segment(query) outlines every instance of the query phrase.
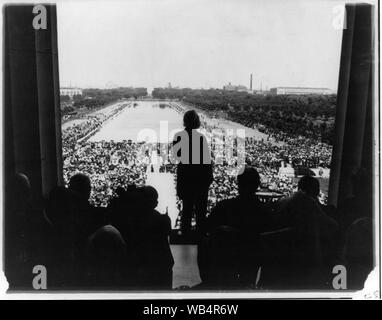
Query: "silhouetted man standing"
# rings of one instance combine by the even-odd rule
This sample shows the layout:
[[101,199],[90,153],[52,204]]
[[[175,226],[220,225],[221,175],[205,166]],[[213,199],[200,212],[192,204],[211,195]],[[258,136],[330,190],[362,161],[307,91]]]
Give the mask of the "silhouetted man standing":
[[203,232],[205,222],[207,206],[208,192],[209,187],[213,179],[210,149],[208,148],[206,137],[196,130],[200,127],[200,120],[198,114],[193,110],[189,110],[184,115],[183,121],[185,129],[175,135],[173,150],[173,154],[179,161],[177,169],[177,194],[183,203],[183,208],[181,220],[181,228],[183,233],[188,233],[191,228],[191,220],[194,211],[196,216],[196,226],[197,230]]

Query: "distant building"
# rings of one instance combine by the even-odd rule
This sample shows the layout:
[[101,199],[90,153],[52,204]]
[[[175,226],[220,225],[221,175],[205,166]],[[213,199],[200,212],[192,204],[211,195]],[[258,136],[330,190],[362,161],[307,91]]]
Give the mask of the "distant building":
[[228,91],[234,91],[236,90],[236,86],[230,84],[232,83],[230,81],[228,85],[223,86],[223,90]]
[[60,95],[63,96],[70,96],[68,97],[73,98],[74,95],[82,95],[82,89],[78,88],[64,87],[62,88],[60,88]]
[[280,95],[294,94],[299,95],[320,94],[331,94],[334,92],[333,91],[327,88],[321,88],[301,87],[274,87],[276,88],[271,88],[270,91],[271,94]]
[[248,88],[246,86],[240,85],[233,85],[230,83],[227,85],[223,86],[223,90],[228,91],[235,91],[244,92],[248,92]]
[[271,94],[271,92],[266,90],[255,90],[254,89],[253,94],[258,95],[265,95],[263,96]]

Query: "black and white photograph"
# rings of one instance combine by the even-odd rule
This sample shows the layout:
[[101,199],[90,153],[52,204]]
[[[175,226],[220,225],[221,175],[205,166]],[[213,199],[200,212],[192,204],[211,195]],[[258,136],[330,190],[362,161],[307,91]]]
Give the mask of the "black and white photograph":
[[[54,2],[2,1],[1,170],[1,243],[0,298],[15,299],[21,296],[33,299],[120,298],[124,299],[285,298],[381,299],[380,238],[379,1],[315,0],[168,0],[68,1],[58,0]],[[149,305],[141,310],[143,315],[212,314],[236,314],[235,305],[216,305],[211,309],[176,309]]]

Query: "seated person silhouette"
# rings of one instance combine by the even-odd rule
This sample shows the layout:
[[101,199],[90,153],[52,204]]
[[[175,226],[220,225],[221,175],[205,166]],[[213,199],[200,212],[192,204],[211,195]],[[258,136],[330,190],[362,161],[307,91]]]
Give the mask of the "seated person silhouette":
[[256,169],[250,166],[246,166],[243,172],[237,176],[238,190],[239,195],[234,198],[224,200],[218,203],[209,216],[207,225],[209,231],[219,226],[229,226],[243,231],[250,227],[251,233],[254,231],[259,232],[263,231],[266,225],[267,219],[263,210],[263,206],[257,197],[256,192],[260,185],[260,177]]
[[36,254],[35,249],[35,240],[41,236],[38,232],[41,228],[37,224],[42,221],[37,221],[33,211],[31,213],[31,198],[32,191],[29,179],[24,173],[17,173],[8,189],[12,191],[9,203],[9,212],[5,218],[7,222],[7,228],[4,236],[6,240],[11,246],[11,250],[7,250],[7,258],[6,262],[5,273],[11,289],[30,287],[30,271],[33,267],[33,261]]
[[[136,242],[140,243],[140,238],[136,235],[141,235],[140,231],[135,228],[140,225],[143,199],[141,189],[134,185],[128,185],[126,189],[120,186],[116,188],[114,197],[109,202],[107,209],[107,215],[108,229],[109,236],[111,236],[115,239],[121,237],[124,243],[124,246],[118,245],[117,253],[124,251],[125,258],[122,265],[125,270],[115,270],[116,279],[124,275],[125,279],[119,283],[119,287],[128,287],[132,289],[140,289],[141,282],[138,278],[138,255],[139,253],[137,247]],[[118,234],[112,230],[109,226],[115,228]],[[116,259],[120,259],[117,254]],[[124,250],[120,250],[123,246]]]
[[231,245],[220,249],[221,255],[228,257],[236,256],[235,260],[230,259],[232,267],[235,265],[237,276],[240,277],[241,285],[250,286],[255,280],[258,268],[257,253],[257,246],[259,234],[268,227],[268,217],[261,203],[256,196],[256,191],[260,184],[260,176],[254,167],[246,166],[241,174],[237,178],[239,195],[235,198],[224,200],[218,203],[209,216],[207,222],[207,228],[209,236],[206,243],[199,246],[198,255],[199,268],[202,280],[208,282],[212,275],[221,264],[217,264],[212,260],[221,261],[223,257],[214,257],[218,253],[217,246],[213,246],[219,238],[219,243],[223,244],[224,233],[230,240]]
[[322,251],[322,255],[323,263],[329,266],[333,265],[338,257],[339,243],[339,227],[335,218],[334,220],[335,212],[334,207],[326,205],[321,204],[319,201],[320,185],[319,180],[311,176],[303,176],[298,183],[298,190],[299,190],[312,198],[319,205],[322,214],[319,215],[320,231],[320,243]]
[[127,246],[118,229],[111,224],[108,224],[98,229],[89,237],[87,245],[87,275],[89,282],[89,288],[106,289],[128,288],[132,283],[134,275],[129,268],[131,262],[128,255]]
[[45,248],[47,253],[48,259],[46,263],[46,267],[49,272],[49,282],[48,284],[50,289],[69,288],[81,286],[86,284],[86,270],[83,259],[86,245],[86,241],[88,234],[83,234],[84,226],[88,221],[87,217],[82,214],[79,197],[69,190],[63,187],[56,187],[50,192],[45,210],[46,214],[46,218],[50,227],[48,232],[44,236],[46,243]]
[[78,200],[82,214],[85,215],[89,222],[82,227],[86,228],[82,231],[88,235],[96,230],[100,227],[106,224],[106,209],[99,207],[99,208],[92,206],[89,202],[91,191],[91,183],[90,178],[86,175],[82,173],[77,173],[70,178],[68,189],[78,197]]
[[[169,237],[171,230],[171,222],[169,217],[165,214],[161,214],[155,209],[158,204],[158,194],[155,188],[149,186],[145,186],[126,191],[125,195],[121,197],[120,202],[115,208],[121,210],[113,220],[113,224],[119,229],[128,247],[129,255],[133,261],[133,267],[135,270],[135,278],[134,285],[139,289],[172,290],[172,269],[174,262],[169,243]],[[117,214],[113,213],[114,217]]]
[[284,238],[280,236],[279,240],[279,244],[275,243],[274,251],[280,255],[276,264],[276,272],[285,286],[308,288],[317,288],[325,285],[330,273],[333,262],[337,254],[338,224],[324,212],[318,200],[319,190],[319,181],[311,176],[303,176],[298,183],[298,191],[288,198],[282,200],[282,204],[279,212],[275,215],[274,220],[275,224],[280,228],[287,228],[291,231],[285,234]]
[[243,253],[242,246],[243,244],[240,232],[238,229],[226,226],[221,226],[214,229],[213,233],[207,238],[199,243],[198,250],[198,258],[199,274],[203,282],[192,288],[195,290],[233,290],[248,287],[241,277],[244,276],[243,269]]
[[49,271],[49,289],[64,289],[79,288],[83,289],[104,288],[121,288],[126,282],[125,272],[126,246],[117,229],[110,225],[103,226],[96,230],[89,228],[89,212],[84,204],[84,197],[77,193],[63,187],[56,187],[50,193],[46,208],[46,217],[51,230],[44,237],[48,244],[46,249],[49,257],[46,266]]

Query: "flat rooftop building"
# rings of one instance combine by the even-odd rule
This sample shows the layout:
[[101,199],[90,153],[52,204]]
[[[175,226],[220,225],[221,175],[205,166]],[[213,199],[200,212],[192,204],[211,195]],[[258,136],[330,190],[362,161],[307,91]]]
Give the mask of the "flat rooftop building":
[[60,95],[63,96],[67,95],[68,96],[71,98],[75,95],[82,95],[82,89],[78,88],[67,87],[64,87],[60,88]]
[[223,86],[223,90],[228,91],[235,91],[244,92],[248,92],[248,88],[246,86],[240,85],[233,85],[230,83],[227,85]]
[[273,94],[277,95],[298,94],[302,95],[317,94],[334,94],[333,90],[326,88],[322,88],[302,87],[276,87],[270,89],[270,93]]

